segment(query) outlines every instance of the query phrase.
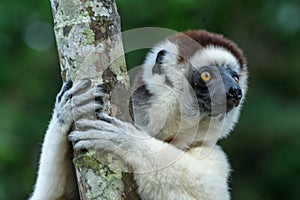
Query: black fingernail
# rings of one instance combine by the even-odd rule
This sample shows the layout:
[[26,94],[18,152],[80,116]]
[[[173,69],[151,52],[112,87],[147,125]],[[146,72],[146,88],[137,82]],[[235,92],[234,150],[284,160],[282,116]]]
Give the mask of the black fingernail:
[[99,96],[100,97],[95,97],[95,101],[100,104],[103,105],[104,103],[103,98]]
[[104,109],[98,108],[96,109],[95,110],[95,114],[97,119],[101,119],[99,117],[100,114],[101,116],[101,114],[103,110]]
[[64,90],[69,90],[73,85],[73,81],[71,80],[69,80],[65,83]]
[[68,80],[66,83],[65,82],[62,90],[59,96],[58,97],[58,102],[60,102],[62,98],[62,97],[66,91],[70,89],[71,88],[73,84],[72,80]]
[[62,97],[62,94],[60,94],[57,99],[58,102],[60,102]]
[[64,85],[62,93],[62,95],[73,86],[73,84],[72,80],[68,80]]
[[107,92],[104,85],[100,84],[96,86],[96,89],[98,92],[107,93]]

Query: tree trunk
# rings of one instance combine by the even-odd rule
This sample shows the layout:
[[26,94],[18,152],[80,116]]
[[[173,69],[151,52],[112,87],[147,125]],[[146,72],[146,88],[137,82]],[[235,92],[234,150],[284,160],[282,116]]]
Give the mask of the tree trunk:
[[[93,79],[94,84],[104,84],[110,95],[104,104],[108,107],[107,112],[116,117],[124,121],[130,121],[131,118],[128,111],[130,91],[128,78],[126,72],[126,67],[120,31],[120,18],[117,12],[115,0],[51,0],[54,19],[55,32],[60,62],[63,81],[70,80],[76,81],[85,78]],[[114,154],[103,152],[74,152],[74,164],[76,171],[80,196],[82,200],[95,199],[108,199],[112,200],[123,199],[135,200],[140,199],[136,192],[136,188],[133,179],[133,175],[124,171],[129,168],[118,158]]]

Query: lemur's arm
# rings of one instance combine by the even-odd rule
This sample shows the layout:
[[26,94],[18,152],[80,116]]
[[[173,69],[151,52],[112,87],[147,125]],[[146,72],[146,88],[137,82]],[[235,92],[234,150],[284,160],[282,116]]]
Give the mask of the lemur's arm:
[[[40,160],[38,175],[33,193],[29,200],[47,200],[70,199],[79,199],[76,181],[72,164],[72,155],[67,136],[68,133],[74,120],[86,113],[94,112],[97,107],[97,102],[94,101],[96,94],[95,88],[91,88],[91,80],[84,79],[73,85],[71,81],[65,83],[56,98],[55,108],[44,139]],[[89,101],[90,100],[94,103],[88,104],[83,104],[83,102]]]

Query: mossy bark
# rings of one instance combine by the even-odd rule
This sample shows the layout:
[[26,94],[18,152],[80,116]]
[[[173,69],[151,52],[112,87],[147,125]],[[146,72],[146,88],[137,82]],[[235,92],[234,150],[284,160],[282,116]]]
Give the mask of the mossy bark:
[[[54,26],[60,62],[62,77],[63,81],[71,80],[76,81],[85,78],[93,79],[94,84],[104,84],[110,95],[104,104],[108,106],[107,112],[111,115],[126,121],[130,121],[130,116],[128,111],[129,101],[129,83],[126,71],[126,67],[121,37],[120,22],[120,18],[117,12],[115,0],[50,0],[53,12],[54,20]],[[86,152],[80,151],[74,153],[74,164],[76,171],[81,200],[98,199],[128,199],[133,200],[140,199],[136,192],[136,187],[134,183],[132,174],[123,173],[127,167],[118,157],[113,154],[104,152]]]

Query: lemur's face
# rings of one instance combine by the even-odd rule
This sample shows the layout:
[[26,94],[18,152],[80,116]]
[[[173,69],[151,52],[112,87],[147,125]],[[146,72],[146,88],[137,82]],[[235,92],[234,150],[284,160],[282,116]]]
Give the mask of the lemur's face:
[[193,102],[198,103],[199,110],[201,114],[207,114],[213,117],[223,114],[227,114],[227,118],[233,115],[237,115],[247,91],[247,72],[246,61],[241,50],[232,42],[219,35],[209,33],[201,31],[191,31],[184,34],[179,34],[172,37],[156,46],[146,59],[144,71],[143,75],[143,79],[151,93],[156,94],[160,94],[165,93],[166,89],[171,92],[163,100],[168,99],[172,99],[172,95],[175,94],[175,98],[182,104],[186,103],[190,104],[190,102],[185,102],[188,94],[181,91],[192,89]]
[[[211,47],[199,51],[195,53],[191,60],[191,64],[192,66],[190,70],[189,79],[191,86],[193,89],[197,98],[200,110],[207,113],[212,116],[216,116],[220,114],[227,113],[238,107],[243,96],[243,83],[241,88],[240,79],[243,79],[243,74],[238,63],[236,58],[232,54],[226,50],[222,48],[216,47]],[[242,80],[242,83],[246,81]]]
[[199,69],[195,68],[192,68],[191,73],[190,82],[193,89],[196,95],[198,101],[199,107],[202,111],[210,113],[213,116],[226,112],[230,112],[233,108],[238,106],[242,97],[242,91],[238,83],[239,81],[239,77],[238,73],[230,68],[220,65],[222,66],[203,66]]

